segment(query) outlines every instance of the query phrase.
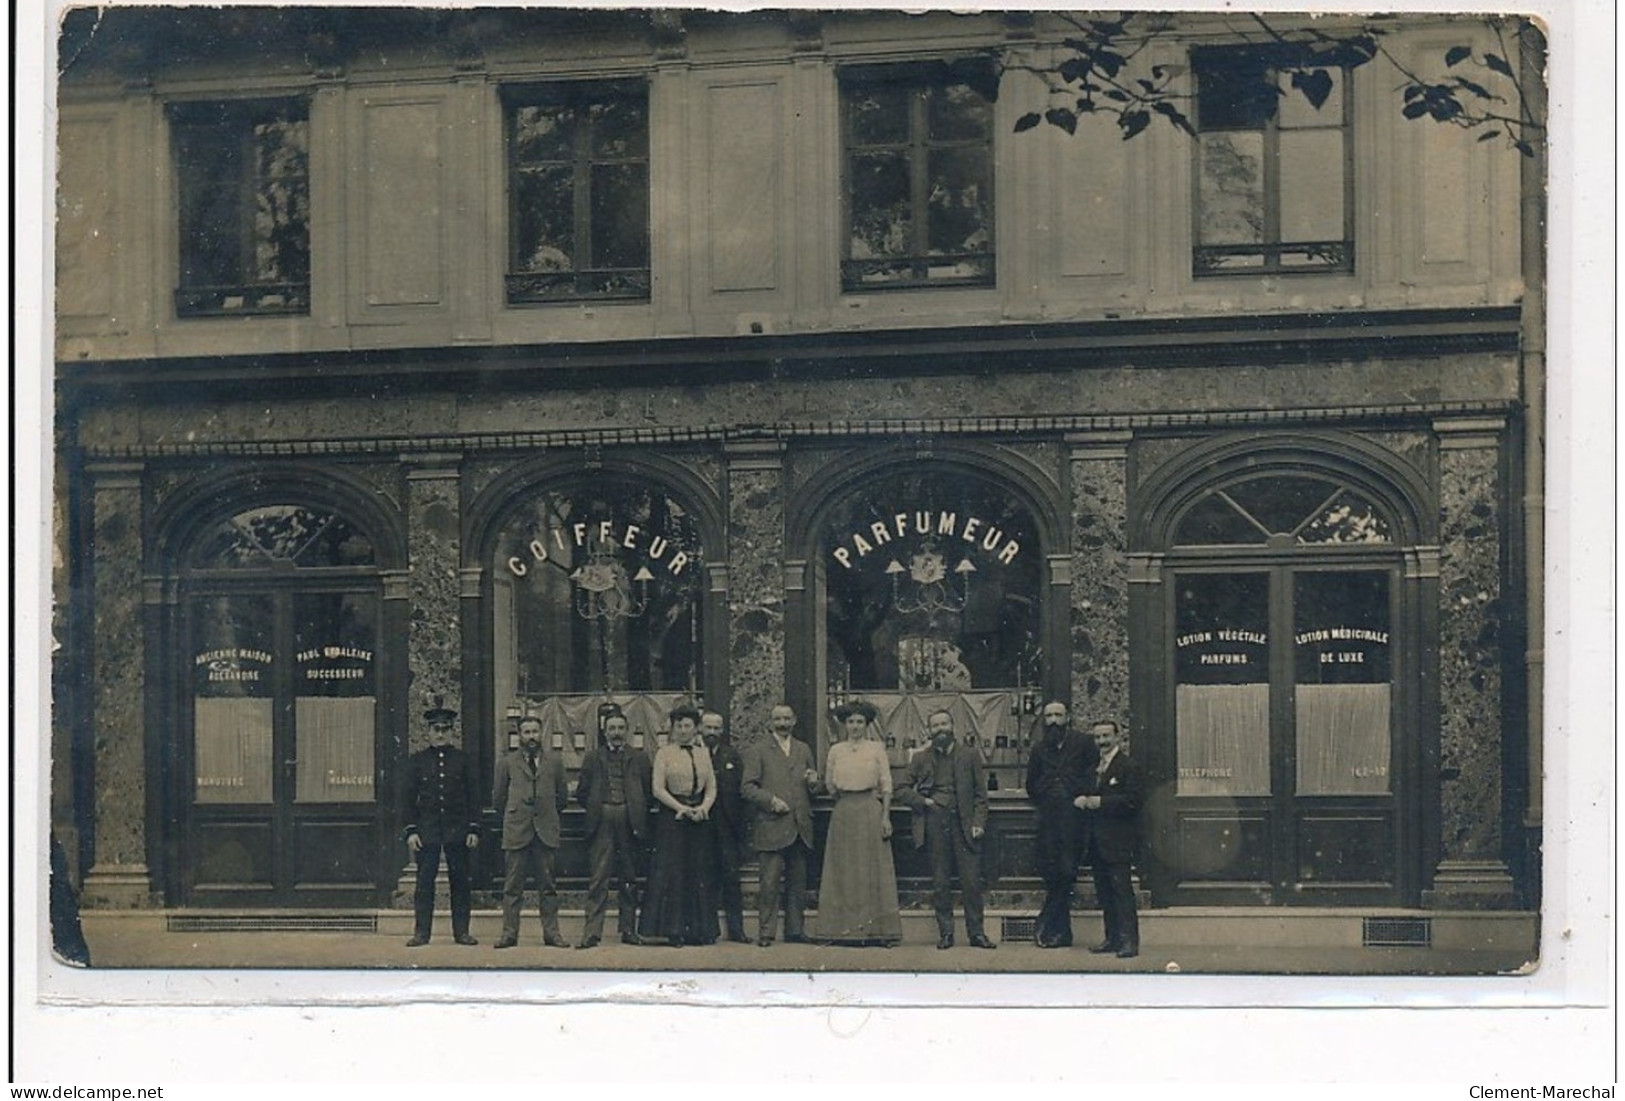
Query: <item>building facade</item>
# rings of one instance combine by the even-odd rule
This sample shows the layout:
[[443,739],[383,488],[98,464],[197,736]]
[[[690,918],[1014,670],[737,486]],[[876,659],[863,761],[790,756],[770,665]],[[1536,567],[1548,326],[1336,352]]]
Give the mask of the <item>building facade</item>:
[[[1150,34],[1131,63],[1194,94],[1193,135],[1159,122],[1128,140],[1105,119],[1020,130],[1071,32],[1063,15],[220,9],[119,11],[66,22],[61,45],[57,255],[58,552],[52,822],[82,867],[90,906],[386,906],[405,862],[392,792],[432,695],[460,710],[464,742],[487,778],[521,714],[537,713],[573,771],[593,739],[596,705],[614,698],[651,750],[675,701],[701,698],[747,740],[788,700],[821,760],[834,703],[858,694],[877,703],[895,766],[923,741],[925,715],[946,706],[988,760],[993,807],[988,874],[998,887],[1031,885],[1033,823],[1020,784],[1041,701],[1067,699],[1078,720],[1122,719],[1153,781],[1139,876],[1152,904],[1529,910],[1539,902],[1538,641],[1528,639],[1529,473],[1538,480],[1538,342],[1531,347],[1529,169],[1515,149],[1402,113],[1395,65],[1424,70],[1455,43],[1495,50],[1496,29],[1476,20],[1391,20],[1370,64],[1303,66],[1220,17],[1185,17]],[[1238,70],[1286,81],[1311,70],[1325,95],[1261,105],[1236,91]],[[565,879],[585,874],[578,819],[566,819]],[[924,876],[923,861],[899,842],[900,874]]]

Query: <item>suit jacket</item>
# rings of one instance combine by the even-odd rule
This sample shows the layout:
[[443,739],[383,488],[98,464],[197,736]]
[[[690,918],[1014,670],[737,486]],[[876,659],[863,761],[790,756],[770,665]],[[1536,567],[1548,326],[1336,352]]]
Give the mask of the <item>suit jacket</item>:
[[717,796],[710,815],[724,835],[740,840],[744,838],[748,824],[746,810],[742,800],[743,757],[729,741],[720,741],[711,752],[713,768],[717,783]]
[[502,817],[502,848],[506,850],[524,848],[535,838],[550,849],[560,846],[560,813],[568,803],[569,796],[564,764],[560,756],[545,749],[540,752],[534,770],[524,749],[517,749],[507,753],[496,765],[493,792],[493,805]]
[[[952,750],[953,784],[952,801],[965,842],[973,849],[979,849],[981,842],[972,836],[972,829],[985,829],[988,812],[988,800],[985,777],[980,755],[973,749],[961,744]],[[933,801],[935,748],[928,748],[913,756],[894,792],[894,800],[910,807],[913,813],[913,837],[916,847],[923,847],[925,839],[924,823],[927,804]]]
[[480,832],[480,795],[473,763],[465,752],[455,747],[440,749],[430,747],[413,754],[407,762],[398,798],[403,839],[418,834],[426,844],[439,844],[461,840],[469,834]]
[[[759,852],[775,851],[787,848],[798,840],[809,848],[813,847],[813,826],[809,788],[804,777],[805,772],[814,768],[812,752],[805,742],[792,737],[788,756],[780,750],[777,742],[771,733],[754,742],[744,753],[741,796],[754,810],[754,845]],[[771,808],[775,795],[789,806],[788,812],[776,815]]]
[[1132,863],[1137,855],[1140,813],[1144,796],[1144,778],[1142,769],[1128,755],[1127,750],[1119,749],[1104,772],[1098,774],[1101,808],[1088,812],[1086,816],[1092,823],[1093,851],[1107,863]]
[[1027,794],[1037,808],[1039,818],[1038,857],[1041,865],[1058,861],[1075,862],[1088,845],[1089,820],[1072,802],[1078,795],[1093,794],[1096,789],[1099,751],[1091,735],[1068,730],[1058,748],[1053,745],[1046,731],[1041,730],[1028,763],[1025,781]]
[[[646,752],[628,747],[620,751],[625,757],[624,784],[625,805],[633,835],[640,840],[647,838],[652,764]],[[609,788],[607,755],[610,751],[601,739],[599,745],[584,756],[577,789],[576,798],[586,811],[585,822],[586,835],[589,839],[596,834],[602,821],[603,808]]]

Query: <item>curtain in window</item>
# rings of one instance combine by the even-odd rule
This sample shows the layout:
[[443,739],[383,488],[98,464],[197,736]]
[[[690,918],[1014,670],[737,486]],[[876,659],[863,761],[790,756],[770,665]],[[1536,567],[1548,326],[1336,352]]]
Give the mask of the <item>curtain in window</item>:
[[1242,796],[1270,794],[1269,723],[1270,685],[1263,683],[1231,685],[1178,685],[1176,691],[1176,727],[1179,795],[1215,795]]
[[[926,745],[929,739],[928,717],[937,710],[947,710],[953,717],[956,736],[962,741],[968,734],[991,740],[1001,735],[1012,737],[1017,734],[1016,719],[1010,713],[1014,693],[1006,691],[899,694],[895,693],[863,693],[862,698],[873,704],[879,713],[876,726],[879,738],[888,743],[889,757],[894,765],[907,764],[911,749]],[[838,724],[831,715],[825,717],[825,736],[818,748],[820,759],[830,743],[842,737]]]
[[[597,709],[607,699],[598,695],[562,695],[544,698],[534,712],[542,720],[544,735],[550,746],[552,734],[564,734],[568,762],[571,768],[580,764],[580,755],[573,752],[573,734],[584,733],[584,748],[590,750],[596,745],[598,726]],[[621,706],[627,720],[629,741],[640,731],[644,734],[644,749],[652,754],[657,744],[656,733],[670,729],[669,713],[680,703],[693,701],[687,692],[616,694],[606,698]],[[499,747],[499,752],[508,749],[505,745]]]
[[1388,772],[1390,753],[1390,687],[1389,683],[1300,685],[1296,688],[1297,752],[1297,791],[1299,795],[1384,794],[1390,790]]
[[272,799],[272,701],[268,698],[227,697],[195,698],[196,798],[197,803],[269,803]]
[[375,798],[374,771],[374,701],[372,697],[299,697],[296,701],[295,716],[298,745],[296,802],[372,802]]

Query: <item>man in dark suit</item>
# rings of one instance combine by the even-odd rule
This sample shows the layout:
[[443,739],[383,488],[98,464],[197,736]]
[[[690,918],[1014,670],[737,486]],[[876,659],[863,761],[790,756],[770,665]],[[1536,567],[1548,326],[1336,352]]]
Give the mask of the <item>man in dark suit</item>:
[[744,753],[741,795],[754,809],[753,835],[760,862],[758,905],[758,944],[766,948],[774,942],[779,918],[781,885],[787,882],[788,900],[785,910],[785,941],[804,942],[804,911],[808,864],[814,845],[810,793],[820,782],[809,746],[793,736],[796,723],[795,711],[783,703],[771,709],[769,737],[757,739]]
[[416,862],[413,935],[406,943],[409,948],[427,944],[431,937],[436,881],[443,853],[448,870],[452,927],[455,943],[472,946],[478,943],[469,930],[472,906],[470,854],[478,846],[480,806],[477,781],[471,759],[453,743],[457,712],[444,706],[437,696],[424,715],[429,731],[429,747],[409,757],[399,797],[404,839]]
[[523,889],[528,869],[537,882],[544,943],[554,948],[567,946],[559,927],[559,903],[554,874],[556,854],[560,843],[560,814],[568,802],[569,794],[562,758],[542,748],[542,720],[528,715],[519,724],[520,747],[507,753],[495,769],[493,804],[503,819],[502,846],[505,858],[503,928],[495,948],[502,949],[517,945]]
[[1029,761],[1025,780],[1026,792],[1037,809],[1037,869],[1046,891],[1045,901],[1036,921],[1035,942],[1040,948],[1060,948],[1072,945],[1070,912],[1084,827],[1081,812],[1073,801],[1095,790],[1098,751],[1092,739],[1071,730],[1067,704],[1052,700],[1042,707],[1042,727]]
[[740,878],[741,851],[746,838],[746,816],[740,792],[742,777],[742,759],[726,731],[724,717],[716,711],[705,711],[701,718],[701,735],[710,753],[717,782],[717,796],[711,811],[712,828],[711,837],[715,849],[714,870],[724,912],[728,939],[734,942],[748,942],[743,923],[743,902]]
[[960,882],[968,941],[973,947],[991,949],[997,946],[985,935],[983,893],[979,857],[987,820],[988,800],[981,755],[957,743],[952,715],[940,709],[926,718],[932,746],[912,757],[894,794],[895,801],[911,807],[914,844],[928,849],[933,881],[932,902],[939,929],[938,949],[953,947],[952,875],[956,866]]
[[1132,866],[1137,854],[1138,816],[1143,800],[1143,773],[1127,752],[1126,739],[1117,723],[1109,720],[1094,723],[1090,729],[1099,752],[1097,793],[1081,795],[1075,802],[1090,821],[1088,849],[1097,896],[1103,912],[1105,939],[1089,951],[1097,953],[1112,953],[1121,958],[1134,958],[1140,949],[1137,905],[1132,886]]
[[586,903],[586,921],[579,949],[591,949],[601,942],[607,907],[609,881],[612,875],[618,880],[618,932],[623,943],[642,943],[636,932],[637,882],[643,849],[648,834],[651,763],[646,753],[627,748],[628,723],[619,705],[605,704],[599,708],[599,742],[584,758],[577,788],[577,799],[586,811],[585,826],[589,844],[590,875]]

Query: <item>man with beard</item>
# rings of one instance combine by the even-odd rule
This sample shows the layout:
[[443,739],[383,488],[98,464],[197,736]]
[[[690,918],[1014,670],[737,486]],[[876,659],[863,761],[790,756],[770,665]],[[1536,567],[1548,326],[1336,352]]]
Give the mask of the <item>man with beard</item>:
[[1045,902],[1036,920],[1035,941],[1039,948],[1069,947],[1072,943],[1070,913],[1083,830],[1082,814],[1073,801],[1095,791],[1099,753],[1092,739],[1070,730],[1068,705],[1052,700],[1042,707],[1042,726],[1026,770],[1026,793],[1037,809],[1037,870],[1046,890]]
[[520,746],[497,763],[492,804],[503,819],[502,846],[505,860],[503,928],[495,947],[500,950],[517,945],[522,895],[528,867],[537,884],[544,942],[549,947],[567,946],[559,927],[559,901],[554,876],[555,858],[560,842],[560,815],[570,798],[562,758],[542,748],[542,720],[528,715],[519,724]]
[[742,758],[725,729],[725,718],[716,711],[705,711],[701,719],[701,736],[710,753],[717,782],[717,797],[711,812],[714,853],[714,872],[724,913],[728,940],[739,943],[748,942],[743,923],[743,903],[740,876],[741,851],[746,837],[746,818],[741,798]]
[[472,870],[470,856],[479,843],[479,795],[473,765],[465,752],[453,744],[457,711],[444,707],[438,695],[424,715],[429,730],[429,746],[408,759],[401,796],[401,814],[404,839],[417,864],[414,898],[414,933],[405,946],[420,947],[430,941],[435,899],[435,884],[443,854],[447,864],[453,937],[458,945],[474,945],[479,942],[470,934]]
[[592,949],[601,943],[611,875],[618,880],[618,931],[624,944],[642,943],[636,931],[637,876],[648,831],[648,808],[651,786],[651,761],[645,753],[627,748],[628,723],[622,709],[613,703],[599,707],[600,744],[583,759],[576,797],[585,810],[585,827],[589,845],[590,876],[586,901],[586,921],[579,949]]
[[952,876],[956,867],[960,881],[968,943],[975,948],[992,949],[997,946],[985,935],[983,893],[979,859],[988,813],[988,797],[980,754],[957,743],[952,715],[946,710],[937,710],[927,718],[932,747],[914,755],[895,791],[895,800],[912,808],[914,846],[928,848],[933,883],[932,902],[939,929],[938,949],[953,948]]

